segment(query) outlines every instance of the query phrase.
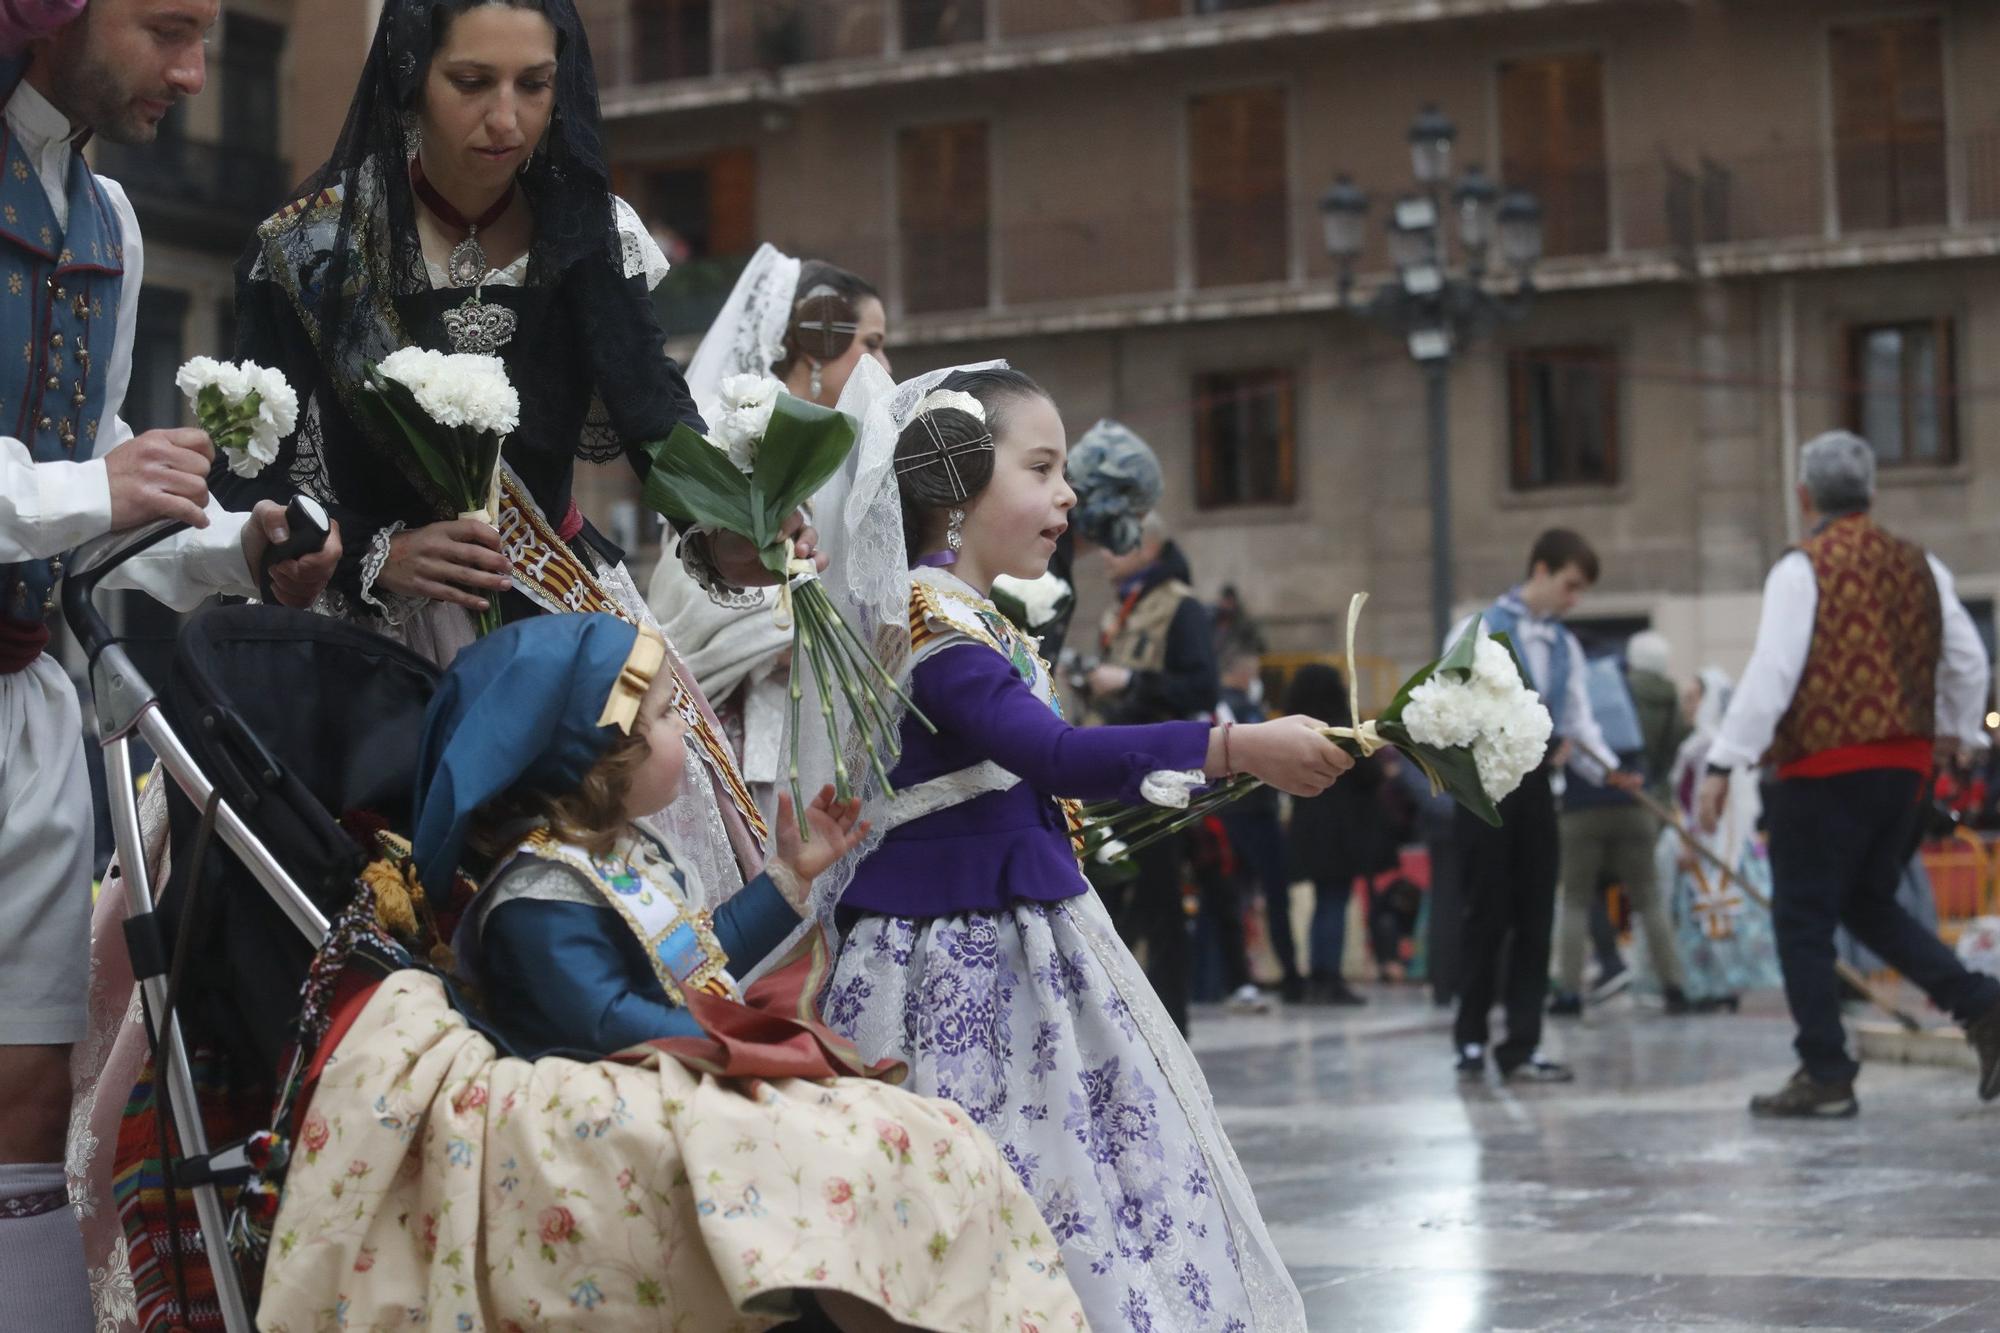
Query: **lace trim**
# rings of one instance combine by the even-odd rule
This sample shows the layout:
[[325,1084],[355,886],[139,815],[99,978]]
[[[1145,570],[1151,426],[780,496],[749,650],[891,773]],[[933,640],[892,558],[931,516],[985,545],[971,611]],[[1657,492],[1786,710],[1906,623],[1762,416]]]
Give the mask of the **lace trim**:
[[408,597],[384,590],[381,597],[376,596],[375,587],[388,560],[393,537],[405,529],[405,523],[399,520],[377,531],[361,564],[360,576],[361,600],[376,609],[378,614],[391,625],[400,626],[412,618],[428,600]]
[[1202,770],[1157,770],[1148,774],[1141,782],[1140,793],[1146,802],[1155,806],[1184,810],[1189,806],[1192,792],[1197,789],[1209,785],[1210,780]]
[[634,208],[620,196],[612,195],[614,225],[620,241],[623,277],[628,278],[644,275],[648,291],[655,289],[670,271],[671,263]]
[[294,455],[288,471],[288,476],[295,490],[308,494],[325,504],[333,504],[336,498],[326,467],[324,453],[324,432],[318,395],[309,396],[294,436]]
[[991,760],[898,791],[894,798],[870,811],[869,818],[875,829],[885,834],[903,825],[985,794],[1009,790],[1023,780]]
[[763,872],[771,879],[785,901],[803,916],[810,908],[812,882],[799,876],[789,865],[774,857],[764,863]]
[[714,530],[705,525],[697,525],[680,537],[679,554],[684,568],[697,585],[703,589],[714,604],[727,610],[750,610],[763,604],[760,590],[744,588],[729,582],[722,576],[715,562],[710,541]]

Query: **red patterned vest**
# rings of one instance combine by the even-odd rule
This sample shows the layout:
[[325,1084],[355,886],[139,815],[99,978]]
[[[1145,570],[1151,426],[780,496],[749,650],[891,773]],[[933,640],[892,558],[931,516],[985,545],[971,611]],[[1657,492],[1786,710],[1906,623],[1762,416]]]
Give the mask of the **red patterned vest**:
[[1864,514],[1835,518],[1800,546],[1814,568],[1819,596],[1806,664],[1789,708],[1779,723],[1769,757],[1785,776],[1819,776],[1876,767],[1928,767],[1935,724],[1935,679],[1942,646],[1942,617],[1937,587],[1923,548],[1887,533]]

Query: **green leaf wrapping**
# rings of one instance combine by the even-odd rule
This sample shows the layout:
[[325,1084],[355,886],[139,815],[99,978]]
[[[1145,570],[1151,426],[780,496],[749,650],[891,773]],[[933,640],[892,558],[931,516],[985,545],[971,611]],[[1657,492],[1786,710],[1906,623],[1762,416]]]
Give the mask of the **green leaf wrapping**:
[[762,548],[778,540],[783,522],[831,478],[854,447],[856,436],[855,422],[843,413],[801,400],[786,393],[776,399],[767,430],[755,453],[754,482],[763,502],[760,516],[767,521],[763,529],[749,536]]
[[[478,475],[479,461],[464,449],[463,432],[448,430],[430,421],[406,386],[380,372],[378,367],[369,366],[364,374],[372,391],[361,399],[379,409],[379,423],[391,426],[403,436],[431,480],[447,495],[455,499],[462,511],[480,508],[484,503],[485,483],[492,474]],[[447,443],[439,447],[440,437]]]
[[666,439],[646,446],[654,462],[642,488],[645,504],[681,528],[704,524],[749,537],[754,524],[749,479],[716,447],[686,425],[678,425]]

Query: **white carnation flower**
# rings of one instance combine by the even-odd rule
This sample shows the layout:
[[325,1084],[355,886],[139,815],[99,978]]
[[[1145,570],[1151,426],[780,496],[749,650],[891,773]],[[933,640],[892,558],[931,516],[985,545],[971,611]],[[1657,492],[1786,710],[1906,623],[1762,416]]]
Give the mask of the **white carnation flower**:
[[[194,406],[197,419],[221,448],[233,474],[252,478],[278,457],[280,441],[296,427],[297,397],[281,372],[250,362],[232,363],[196,356],[183,365],[176,374],[175,384]],[[254,396],[255,409],[246,406]]]
[[181,393],[191,399],[195,398],[202,389],[217,381],[219,374],[225,367],[225,363],[203,356],[197,356],[188,360],[177,372],[175,383]]
[[484,434],[507,435],[519,425],[519,398],[499,357],[468,354],[445,354],[421,348],[403,348],[384,359],[379,368],[384,375],[408,387],[420,410],[438,425],[451,429],[467,428]]
[[1479,699],[1465,683],[1438,673],[1412,690],[1402,713],[1402,720],[1412,739],[1421,744],[1439,748],[1458,748],[1471,744],[1479,732]]
[[1472,671],[1474,682],[1492,689],[1510,691],[1522,688],[1521,676],[1512,653],[1496,639],[1486,636],[1481,638],[1476,646]]
[[748,373],[724,377],[717,388],[722,405],[728,410],[761,408],[774,404],[783,387],[779,381],[769,376]]
[[1070,584],[1051,571],[1034,580],[1025,580],[1006,575],[995,576],[993,591],[1005,594],[1022,605],[1028,629],[1039,630],[1053,622],[1064,603],[1073,594]]
[[296,428],[298,409],[297,395],[282,373],[270,368],[244,363],[255,391],[259,395],[258,426],[268,429],[277,439],[289,434]]

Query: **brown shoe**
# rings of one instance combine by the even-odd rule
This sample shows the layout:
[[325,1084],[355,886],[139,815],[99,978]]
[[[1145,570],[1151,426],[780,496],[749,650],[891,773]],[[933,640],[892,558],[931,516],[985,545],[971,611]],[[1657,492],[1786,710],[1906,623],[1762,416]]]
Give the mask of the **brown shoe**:
[[1834,1083],[1816,1081],[1801,1067],[1782,1089],[1772,1094],[1753,1096],[1749,1105],[1750,1114],[1760,1118],[1850,1118],[1858,1115],[1858,1104],[1851,1082]]
[[1980,1069],[1978,1092],[1982,1101],[1992,1101],[2000,1096],[2000,1004],[1996,1004],[1981,1017],[1965,1029],[1966,1038],[1978,1054]]

